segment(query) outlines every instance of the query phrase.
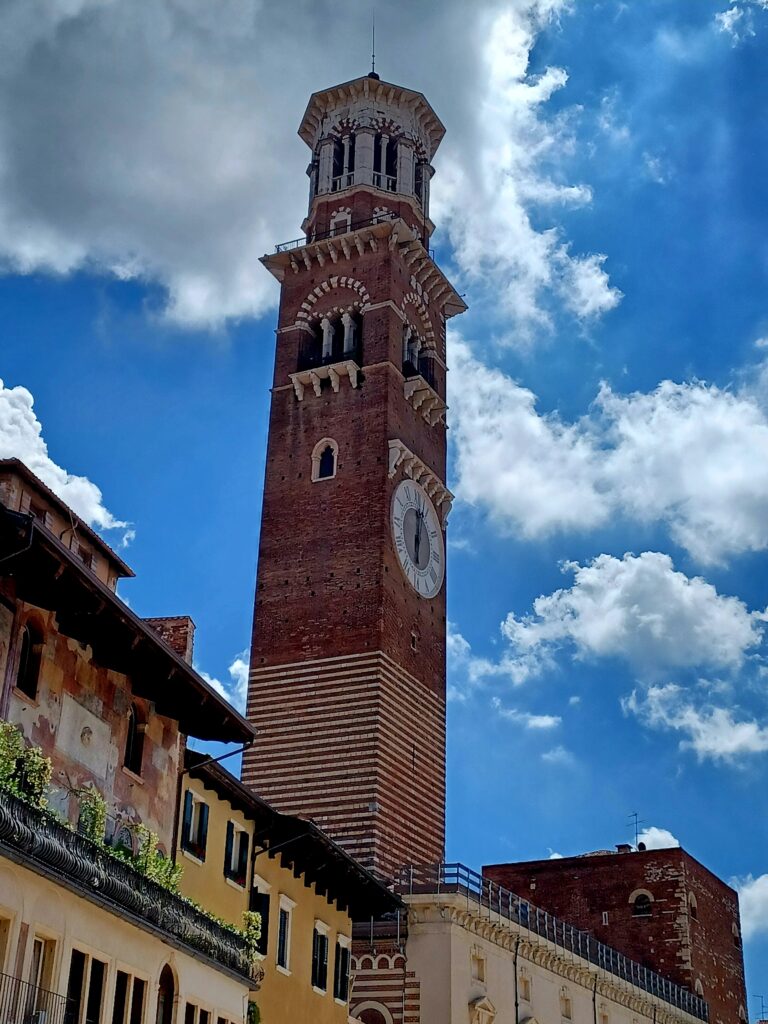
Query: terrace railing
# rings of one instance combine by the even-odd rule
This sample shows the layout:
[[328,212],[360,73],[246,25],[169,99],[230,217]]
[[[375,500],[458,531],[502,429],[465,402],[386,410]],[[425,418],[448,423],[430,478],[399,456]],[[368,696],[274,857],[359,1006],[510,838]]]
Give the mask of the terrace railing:
[[10,975],[0,974],[0,1024],[64,1024],[67,1001],[66,996],[49,991]]
[[401,868],[396,889],[401,895],[435,894],[458,894],[477,906],[479,912],[497,915],[593,964],[601,969],[703,1021],[709,1021],[708,1003],[688,989],[669,980],[595,939],[590,933],[582,931],[544,911],[508,890],[459,863],[440,863],[429,865],[415,865]]
[[[129,864],[111,855],[105,848],[68,828],[51,815],[32,806],[4,790],[0,790],[0,856],[5,855],[30,868],[55,879],[64,886],[151,931],[163,934],[167,940],[204,956],[240,979],[258,979],[259,967],[252,964],[244,936],[222,925],[179,896],[141,874]],[[50,1024],[43,1020],[29,1024]]]

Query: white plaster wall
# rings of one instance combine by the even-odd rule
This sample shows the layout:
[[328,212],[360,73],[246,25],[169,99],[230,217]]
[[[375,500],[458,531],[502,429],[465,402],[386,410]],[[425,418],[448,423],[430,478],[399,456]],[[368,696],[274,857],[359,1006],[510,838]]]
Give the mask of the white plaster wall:
[[154,1021],[159,976],[164,964],[169,963],[177,980],[176,1024],[183,1023],[183,1003],[188,1000],[212,1011],[213,1021],[219,1015],[236,1022],[243,1022],[248,995],[247,987],[203,962],[166,944],[162,940],[30,871],[6,860],[0,860],[0,916],[12,920],[0,971],[27,979],[34,935],[38,934],[56,941],[52,987],[57,993],[66,994],[71,950],[75,947],[108,963],[102,1014],[102,1022],[110,1021],[116,972],[118,968],[145,979],[148,983],[145,1021]]
[[[471,1021],[470,1006],[474,999],[486,997],[496,1010],[495,1024],[516,1024],[514,951],[449,920],[447,913],[445,920],[410,924],[407,946],[408,970],[413,970],[420,982],[421,998],[421,1024],[467,1024]],[[571,1024],[594,1024],[592,975],[584,982],[532,961],[521,955],[518,960],[518,972],[524,967],[531,981],[531,1003],[519,1000],[519,1024],[533,1018],[540,1024],[570,1024],[561,1017],[560,993],[563,986],[567,986],[572,1002]],[[609,1024],[652,1024],[653,1016],[617,1002],[598,991],[597,997],[598,1019],[602,1005],[607,1010]],[[472,980],[471,957],[474,949],[485,957],[486,977],[485,985]]]

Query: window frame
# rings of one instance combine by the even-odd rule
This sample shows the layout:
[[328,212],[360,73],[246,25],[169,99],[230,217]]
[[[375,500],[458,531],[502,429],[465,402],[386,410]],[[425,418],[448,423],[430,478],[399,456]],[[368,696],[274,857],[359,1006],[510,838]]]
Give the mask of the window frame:
[[187,788],[184,793],[184,800],[180,846],[183,854],[198,863],[204,863],[206,858],[209,816],[209,806],[205,800],[197,795],[191,788]]
[[331,927],[317,918],[314,922],[313,932],[311,978],[312,990],[319,995],[328,995],[328,967],[330,947],[329,936]]
[[[333,998],[337,1004],[346,1006],[349,1002],[351,970],[351,938],[337,933],[335,947],[333,989]],[[342,964],[345,966],[343,975],[340,969]],[[343,996],[341,985],[343,979]]]
[[[293,913],[296,903],[284,894],[280,894],[278,904],[278,922],[275,953],[275,963],[277,971],[286,975],[291,975],[291,946]],[[283,941],[281,924],[284,918],[286,922],[285,936]]]
[[[335,439],[328,437],[324,437],[317,442],[314,447],[311,454],[311,483],[322,482],[334,479],[338,473],[339,453],[339,446]],[[330,447],[333,459],[333,472],[325,475],[320,475],[321,463],[325,453]]]
[[226,831],[223,873],[226,880],[239,889],[247,888],[248,878],[250,847],[250,835],[249,830],[234,819],[228,819]]
[[[45,636],[43,631],[32,619],[27,619],[22,624],[17,635],[18,653],[13,688],[15,693],[34,704],[38,703],[42,665],[42,657],[45,644]],[[34,685],[29,684],[34,678]],[[28,647],[24,647],[28,641]]]

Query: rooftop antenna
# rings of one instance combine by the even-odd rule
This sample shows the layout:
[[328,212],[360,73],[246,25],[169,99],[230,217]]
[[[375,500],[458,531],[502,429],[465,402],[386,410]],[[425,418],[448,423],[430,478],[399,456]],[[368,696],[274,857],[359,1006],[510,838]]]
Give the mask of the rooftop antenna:
[[766,1003],[765,997],[760,994],[753,994],[753,998],[757,1000],[759,999],[761,1008],[760,1011],[760,1020],[762,1021],[766,1019],[768,1015],[768,1003]]
[[635,840],[635,848],[637,849],[639,844],[640,824],[644,824],[645,820],[639,818],[639,814],[636,810],[629,815],[629,823],[634,826]]
[[372,42],[371,65],[371,70],[369,74],[369,77],[378,79],[379,77],[375,70],[375,2],[372,6]]

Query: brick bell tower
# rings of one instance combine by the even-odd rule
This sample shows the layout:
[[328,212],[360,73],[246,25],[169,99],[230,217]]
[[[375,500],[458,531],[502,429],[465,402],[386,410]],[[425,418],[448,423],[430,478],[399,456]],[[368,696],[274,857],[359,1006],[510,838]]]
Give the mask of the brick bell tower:
[[430,249],[429,191],[433,157],[445,129],[422,94],[381,81],[374,73],[312,95],[298,132],[311,150],[309,213],[302,227],[306,237],[280,246],[261,261],[281,284],[251,655],[248,715],[259,731],[257,744],[245,757],[242,779],[281,810],[312,818],[364,865],[389,877],[403,864],[440,861],[444,850],[445,782],[445,523],[452,496],[446,487],[446,403],[445,322],[467,308],[434,261]]

